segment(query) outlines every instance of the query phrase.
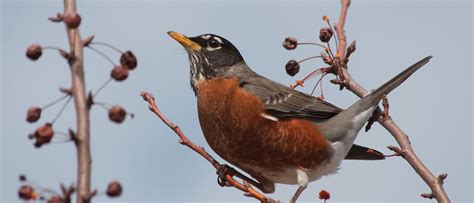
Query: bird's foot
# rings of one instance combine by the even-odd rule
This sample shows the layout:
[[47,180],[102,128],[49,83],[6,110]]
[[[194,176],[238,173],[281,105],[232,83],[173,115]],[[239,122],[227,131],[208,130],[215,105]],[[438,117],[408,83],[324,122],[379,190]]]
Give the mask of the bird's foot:
[[230,185],[227,180],[227,175],[233,176],[237,173],[239,173],[236,170],[226,164],[222,164],[217,170],[216,172],[218,176],[217,179],[218,184],[222,187],[226,186],[230,186]]

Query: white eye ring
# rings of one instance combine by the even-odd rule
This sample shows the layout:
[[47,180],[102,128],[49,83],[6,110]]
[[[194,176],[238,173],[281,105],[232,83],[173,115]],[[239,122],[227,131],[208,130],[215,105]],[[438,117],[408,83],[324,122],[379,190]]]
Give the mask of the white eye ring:
[[220,45],[219,41],[213,38],[208,41],[208,46],[211,48],[215,48],[213,49],[220,47]]

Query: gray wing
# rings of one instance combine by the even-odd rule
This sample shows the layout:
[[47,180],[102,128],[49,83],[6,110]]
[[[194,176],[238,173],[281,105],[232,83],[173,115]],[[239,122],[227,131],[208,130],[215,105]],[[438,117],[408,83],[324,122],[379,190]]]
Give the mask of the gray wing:
[[278,118],[302,118],[318,122],[324,121],[332,117],[343,110],[329,103],[307,94],[293,90],[291,88],[275,82],[256,74],[251,77],[244,77],[240,78],[240,86],[247,91],[261,99],[265,106],[267,113]]

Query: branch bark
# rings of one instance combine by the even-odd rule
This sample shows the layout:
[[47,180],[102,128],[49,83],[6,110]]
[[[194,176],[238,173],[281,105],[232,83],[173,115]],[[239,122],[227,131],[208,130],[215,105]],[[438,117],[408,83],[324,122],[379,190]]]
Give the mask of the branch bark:
[[[87,99],[84,80],[83,57],[83,47],[82,42],[78,28],[70,28],[66,26],[66,30],[70,46],[70,56],[69,63],[71,72],[72,86],[71,91],[74,98],[74,102],[76,114],[76,119],[77,131],[76,135],[77,163],[78,168],[77,173],[77,203],[86,203],[90,201],[90,188],[91,166],[90,144],[89,140],[90,130],[89,108],[87,104]],[[64,15],[71,13],[77,13],[76,0],[64,0]]]
[[[443,174],[437,177],[429,170],[417,156],[411,145],[407,135],[402,130],[391,118],[385,118],[379,117],[378,121],[395,139],[401,148],[402,156],[411,166],[415,171],[431,189],[431,193],[421,195],[424,197],[435,198],[438,202],[447,203],[451,202],[443,187],[443,182],[447,175]],[[336,27],[336,32],[339,42],[338,52],[342,58],[345,58],[346,42],[346,38],[344,30],[344,25],[347,14],[348,8],[350,4],[350,0],[341,0],[341,11],[338,25]],[[346,82],[346,89],[347,89],[360,97],[362,97],[370,92],[366,90],[355,81],[348,72],[346,68],[341,68],[342,77]]]

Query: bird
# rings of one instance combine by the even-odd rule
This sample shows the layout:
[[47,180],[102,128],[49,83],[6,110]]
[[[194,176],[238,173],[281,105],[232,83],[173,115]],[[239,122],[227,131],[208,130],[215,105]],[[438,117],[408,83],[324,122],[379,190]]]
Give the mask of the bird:
[[236,47],[228,40],[215,34],[204,34],[191,37],[169,30],[169,35],[183,46],[188,55],[190,66],[190,85],[197,99],[197,109],[200,126],[206,141],[214,152],[225,160],[253,177],[260,185],[259,189],[265,193],[274,193],[276,184],[289,184],[299,186],[289,202],[295,202],[306,188],[308,183],[337,172],[342,161],[347,157],[357,159],[373,159],[370,153],[363,154],[367,148],[353,144],[358,133],[371,116],[382,98],[402,83],[416,71],[430,61],[433,56],[427,56],[400,73],[347,108],[342,109],[328,102],[293,89],[258,74],[249,67]]

